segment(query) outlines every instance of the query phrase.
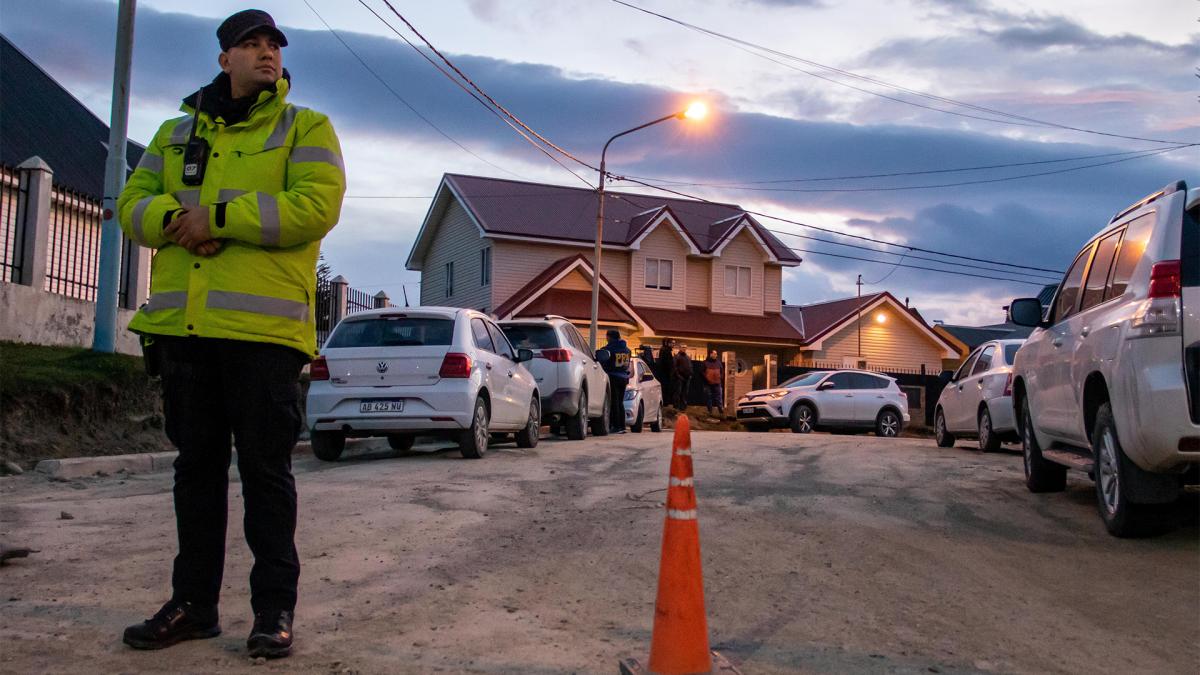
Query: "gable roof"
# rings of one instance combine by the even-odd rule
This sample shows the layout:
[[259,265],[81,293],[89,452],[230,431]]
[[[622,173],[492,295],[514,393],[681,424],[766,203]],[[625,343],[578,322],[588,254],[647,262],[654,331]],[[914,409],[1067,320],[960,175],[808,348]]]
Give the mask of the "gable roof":
[[[33,156],[41,157],[54,171],[53,181],[57,185],[96,199],[102,199],[109,130],[107,125],[7,39],[0,35],[0,139],[0,163],[13,168]],[[137,165],[144,147],[129,141],[126,153],[127,168]]]
[[1013,324],[998,324],[978,327],[942,324],[940,328],[967,346],[968,352],[983,343],[993,340],[1014,339],[1023,339],[1028,337],[1033,328],[1020,326]]
[[956,346],[929,326],[921,315],[914,308],[906,307],[887,291],[878,293],[800,306],[794,305],[783,305],[782,314],[804,337],[803,345],[818,348],[822,339],[840,329],[856,318],[860,311],[864,313],[883,304],[889,304],[932,340],[956,355],[958,351]]
[[[452,195],[458,199],[485,236],[586,245],[594,243],[598,203],[596,191],[584,188],[446,173],[408,259],[408,269],[419,269],[420,261],[432,237],[431,225],[444,207],[443,202]],[[651,227],[665,221],[675,225],[699,255],[711,255],[736,228],[745,227],[752,229],[772,260],[783,265],[798,265],[802,259],[737,205],[610,191],[606,190],[603,246],[628,249]]]
[[[589,260],[580,253],[559,260],[549,266],[495,309],[495,316],[501,320],[530,314],[529,307],[537,305],[539,311],[548,304],[542,298],[548,293],[555,292],[555,297],[573,305],[578,302],[577,293],[587,296],[587,316],[590,320],[590,291],[571,291],[553,288],[554,284],[564,278],[573,270],[578,270],[591,280],[594,271]],[[601,313],[603,317],[605,304],[609,306],[611,313],[623,322],[629,322],[644,328],[651,327],[609,281],[601,273],[599,277],[601,290]],[[548,313],[563,313],[556,310]]]

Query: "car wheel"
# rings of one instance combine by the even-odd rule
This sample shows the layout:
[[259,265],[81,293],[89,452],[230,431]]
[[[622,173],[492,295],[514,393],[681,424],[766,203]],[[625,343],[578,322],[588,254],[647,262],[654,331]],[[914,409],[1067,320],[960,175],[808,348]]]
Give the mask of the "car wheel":
[[1032,416],[1028,396],[1022,400],[1022,440],[1025,476],[1027,489],[1032,493],[1060,492],[1065,489],[1067,467],[1048,461],[1043,457],[1034,432]]
[[310,436],[311,445],[315,456],[324,461],[336,461],[343,454],[346,439],[344,433],[337,431],[313,431]]
[[992,422],[988,408],[985,406],[981,411],[978,418],[978,442],[980,450],[985,453],[994,452],[1000,449],[1001,443],[1001,439],[999,435],[995,433],[992,427]]
[[650,424],[651,431],[657,433],[661,432],[663,428],[663,409],[661,403],[660,403],[655,421]]
[[630,429],[631,433],[641,433],[643,429],[644,419],[644,404],[640,402],[639,403],[638,413]]
[[415,435],[411,434],[390,434],[387,438],[389,446],[393,449],[399,451],[406,451],[411,449],[415,442]]
[[[800,403],[793,408],[790,415],[790,428],[793,433],[809,433],[813,431],[816,417],[815,409],[809,403]],[[762,425],[765,430],[766,425]]]
[[956,441],[955,436],[947,430],[944,413],[942,409],[938,408],[935,415],[935,439],[938,447],[947,448],[953,447]]
[[881,437],[897,437],[901,429],[901,422],[898,414],[891,410],[884,410],[877,416],[875,427],[875,435]]
[[585,439],[587,434],[588,418],[588,401],[586,389],[581,386],[579,405],[579,409],[576,415],[568,419],[565,424],[567,439],[576,441]]
[[472,416],[472,421],[469,428],[460,432],[458,442],[459,447],[463,457],[470,459],[479,459],[486,453],[490,436],[488,429],[490,416],[486,402],[481,397],[476,400]]
[[1158,534],[1170,524],[1162,504],[1133,504],[1128,500],[1130,478],[1138,469],[1125,455],[1117,436],[1110,403],[1105,403],[1098,409],[1092,440],[1092,447],[1095,460],[1095,483],[1098,511],[1109,533],[1121,538],[1140,537]]
[[540,413],[540,406],[536,397],[531,401],[529,415],[526,425],[523,429],[515,434],[515,438],[517,446],[523,448],[533,448],[537,446],[540,436],[540,428],[541,424]]
[[591,430],[592,436],[606,436],[609,434],[610,414],[610,395],[606,389],[602,416],[592,420]]

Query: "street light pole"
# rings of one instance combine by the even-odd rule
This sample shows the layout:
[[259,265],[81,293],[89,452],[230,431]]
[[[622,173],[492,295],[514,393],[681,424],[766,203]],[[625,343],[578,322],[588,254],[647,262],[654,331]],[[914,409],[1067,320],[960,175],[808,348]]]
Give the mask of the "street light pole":
[[707,113],[703,104],[695,103],[686,110],[670,114],[618,133],[609,138],[603,147],[599,169],[599,179],[597,191],[598,200],[597,219],[594,247],[593,274],[591,308],[589,340],[591,351],[595,353],[598,343],[598,317],[603,230],[606,170],[606,154],[610,144],[618,138],[671,119],[681,119],[686,118],[701,119]]

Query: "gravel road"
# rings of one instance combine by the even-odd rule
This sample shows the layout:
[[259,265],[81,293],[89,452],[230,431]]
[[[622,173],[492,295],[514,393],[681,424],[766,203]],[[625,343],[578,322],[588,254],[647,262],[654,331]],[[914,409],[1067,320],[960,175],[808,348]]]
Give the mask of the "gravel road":
[[[430,444],[396,457],[380,441],[360,442],[337,464],[298,455],[296,467],[302,507],[298,541],[303,563],[295,654],[282,661],[257,664],[245,657],[244,641],[250,626],[247,580],[250,561],[238,518],[231,516],[221,637],[156,652],[133,652],[119,643],[122,627],[152,614],[167,596],[174,535],[170,474],[111,476],[61,483],[31,474],[0,479],[0,540],[41,550],[0,570],[0,670],[8,672],[354,672],[613,673],[620,656],[644,656],[650,637],[671,435],[647,433],[575,442],[545,440],[533,451],[502,445],[478,462]],[[936,448],[931,440],[849,436],[697,432],[694,441],[708,619],[712,644],[749,674],[876,672],[1196,672],[1200,657],[1200,531],[1191,512],[1173,533],[1147,541],[1108,537],[1095,513],[1090,481],[1073,475],[1064,494],[1032,495],[1023,488],[1019,453]],[[241,497],[233,489],[230,508],[240,513]]]

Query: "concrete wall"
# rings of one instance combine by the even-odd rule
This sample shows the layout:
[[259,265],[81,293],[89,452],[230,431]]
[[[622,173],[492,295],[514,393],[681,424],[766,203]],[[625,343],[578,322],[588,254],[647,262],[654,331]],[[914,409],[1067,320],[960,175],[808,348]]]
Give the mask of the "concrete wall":
[[[70,298],[19,284],[0,282],[0,340],[45,345],[69,346],[90,348],[93,342],[95,305],[89,301]],[[132,310],[118,309],[117,352],[139,356],[141,352],[137,336],[125,329],[134,314]]]

